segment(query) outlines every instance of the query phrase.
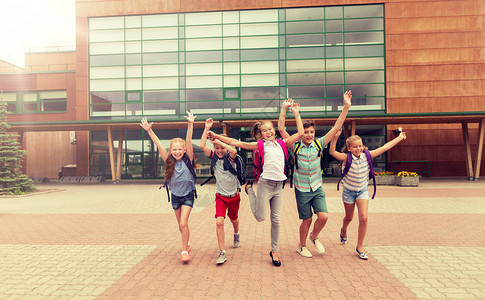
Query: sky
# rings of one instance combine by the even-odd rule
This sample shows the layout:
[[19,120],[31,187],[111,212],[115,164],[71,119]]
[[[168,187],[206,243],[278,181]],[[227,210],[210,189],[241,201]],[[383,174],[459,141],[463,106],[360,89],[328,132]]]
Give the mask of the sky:
[[34,52],[45,51],[46,47],[65,47],[69,50],[75,50],[75,0],[0,0],[0,59],[24,68],[24,54],[27,52]]

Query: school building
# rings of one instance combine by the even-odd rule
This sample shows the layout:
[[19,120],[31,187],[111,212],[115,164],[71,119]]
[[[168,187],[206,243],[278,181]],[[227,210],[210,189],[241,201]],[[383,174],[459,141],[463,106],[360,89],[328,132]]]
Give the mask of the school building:
[[[185,137],[187,110],[197,115],[194,134],[194,144],[198,161],[206,165],[197,172],[203,175],[208,173],[207,161],[198,147],[204,120],[211,116],[216,122],[215,130],[243,140],[251,140],[249,132],[254,121],[265,119],[277,120],[282,101],[289,96],[300,103],[302,118],[315,120],[318,137],[322,136],[335,121],[343,106],[342,96],[345,90],[353,90],[352,106],[346,121],[345,134],[359,134],[370,149],[375,148],[394,138],[400,126],[409,138],[375,161],[376,171],[415,171],[432,176],[461,176],[471,179],[479,177],[485,126],[485,2],[481,0],[210,0],[203,1],[183,0],[76,0],[76,48],[70,51],[27,52],[25,69],[0,61],[0,82],[1,98],[8,103],[10,130],[19,133],[23,146],[27,151],[24,168],[28,176],[56,178],[61,169],[64,175],[103,176],[115,180],[126,178],[157,178],[163,176],[163,164],[151,140],[138,124],[142,116],[147,116],[164,145],[173,137]],[[337,162],[326,153],[327,176],[337,176]],[[295,130],[293,116],[288,112],[287,123],[289,131]],[[241,152],[250,165],[250,153]]]

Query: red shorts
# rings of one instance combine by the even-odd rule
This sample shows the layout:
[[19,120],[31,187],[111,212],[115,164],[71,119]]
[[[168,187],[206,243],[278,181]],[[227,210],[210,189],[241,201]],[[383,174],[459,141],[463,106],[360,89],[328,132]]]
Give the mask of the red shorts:
[[240,195],[238,192],[236,196],[228,198],[224,196],[217,193],[216,192],[216,196],[215,203],[216,211],[215,218],[220,217],[224,217],[225,219],[226,213],[226,208],[227,210],[227,214],[230,219],[230,220],[234,220],[238,219],[238,212],[240,204]]

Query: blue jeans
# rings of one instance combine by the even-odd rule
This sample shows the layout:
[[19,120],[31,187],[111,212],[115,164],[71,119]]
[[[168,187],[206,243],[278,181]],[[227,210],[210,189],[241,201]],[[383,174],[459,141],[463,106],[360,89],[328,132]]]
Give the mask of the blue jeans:
[[248,190],[249,199],[252,212],[257,221],[260,222],[266,219],[268,212],[268,202],[271,210],[271,252],[278,252],[278,245],[280,226],[280,218],[283,198],[282,195],[283,191],[282,189],[283,181],[277,181],[260,178],[258,182],[258,190],[257,196],[251,186]]

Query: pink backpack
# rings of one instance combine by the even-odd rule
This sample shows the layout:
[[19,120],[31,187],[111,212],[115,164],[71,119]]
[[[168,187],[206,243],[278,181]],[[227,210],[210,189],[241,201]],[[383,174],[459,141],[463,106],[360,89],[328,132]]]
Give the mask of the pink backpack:
[[[263,171],[264,159],[264,142],[263,140],[259,140],[258,142],[257,140],[258,150],[254,150],[252,156],[253,170],[256,181],[257,179],[258,181],[260,176]],[[287,174],[288,170],[288,166],[287,168],[288,162],[288,152],[287,147],[284,141],[285,140],[279,139],[274,140],[282,147],[284,153],[285,159],[284,164],[285,162],[285,174]]]

